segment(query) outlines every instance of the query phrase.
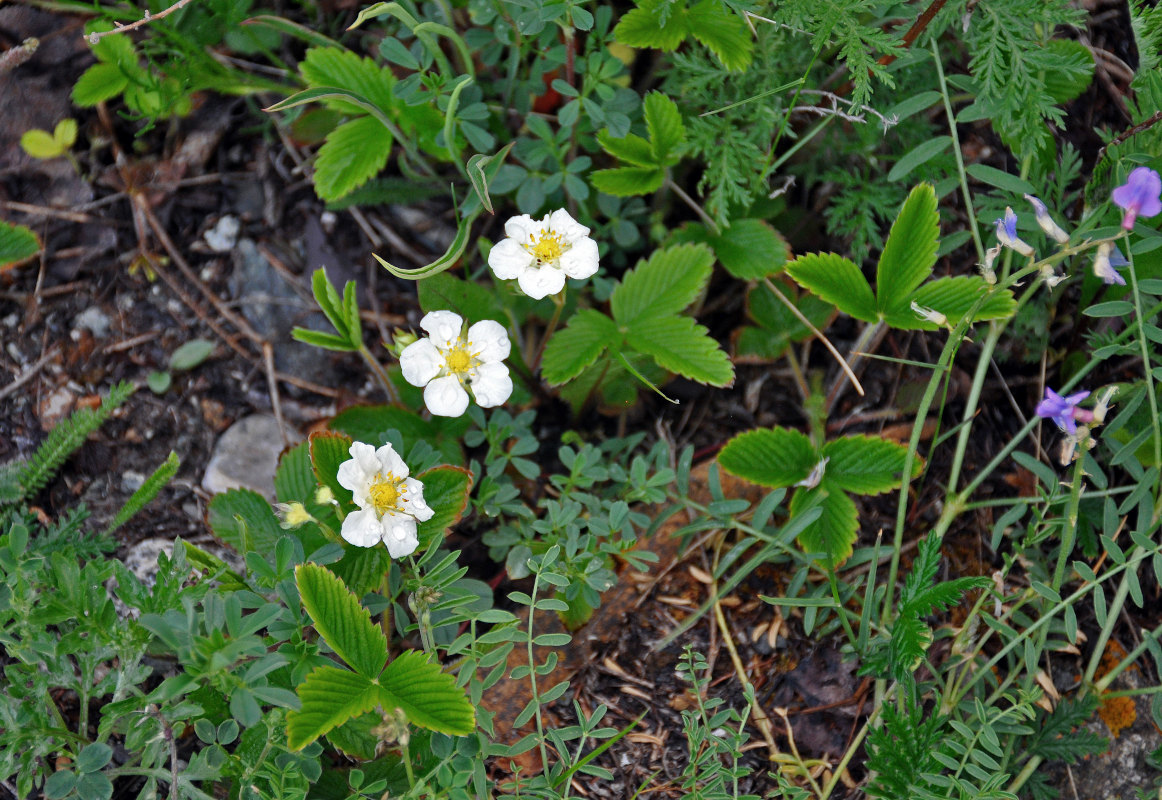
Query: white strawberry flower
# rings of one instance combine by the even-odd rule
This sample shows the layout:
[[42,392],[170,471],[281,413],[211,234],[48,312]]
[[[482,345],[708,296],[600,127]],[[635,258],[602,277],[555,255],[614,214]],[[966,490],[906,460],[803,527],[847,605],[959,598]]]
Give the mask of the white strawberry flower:
[[506,239],[496,244],[489,253],[488,262],[496,277],[503,280],[516,279],[521,290],[531,298],[538,299],[557,294],[564,288],[566,278],[583,279],[592,276],[598,269],[599,254],[596,242],[589,238],[590,229],[574,220],[565,209],[558,209],[539,221],[527,215],[512,217],[505,224]]
[[389,443],[377,449],[366,443],[353,442],[349,449],[350,459],[339,466],[336,477],[339,484],[351,491],[358,510],[347,515],[343,520],[341,534],[345,540],[359,547],[372,547],[382,542],[393,559],[411,554],[418,546],[417,522],[429,520],[435,514],[423,499],[423,483],[409,476],[409,468]]
[[481,408],[502,405],[512,393],[513,385],[508,369],[502,362],[509,355],[511,347],[506,331],[500,323],[492,320],[481,320],[465,330],[461,316],[449,311],[441,310],[427,313],[419,324],[430,336],[411,343],[400,353],[400,364],[403,377],[413,386],[424,387],[424,402],[434,415],[458,417],[467,409],[469,397],[465,387],[469,388]]

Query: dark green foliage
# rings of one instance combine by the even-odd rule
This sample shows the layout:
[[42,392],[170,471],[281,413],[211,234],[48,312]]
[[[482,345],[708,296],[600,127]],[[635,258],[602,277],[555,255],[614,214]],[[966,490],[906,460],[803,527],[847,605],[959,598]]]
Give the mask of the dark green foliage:
[[869,733],[867,743],[868,756],[867,767],[877,775],[867,788],[868,796],[891,800],[915,797],[918,788],[930,788],[930,784],[924,775],[938,773],[942,767],[935,754],[940,751],[947,729],[947,716],[932,713],[910,700],[901,711],[893,701],[883,705],[882,725],[873,727]]

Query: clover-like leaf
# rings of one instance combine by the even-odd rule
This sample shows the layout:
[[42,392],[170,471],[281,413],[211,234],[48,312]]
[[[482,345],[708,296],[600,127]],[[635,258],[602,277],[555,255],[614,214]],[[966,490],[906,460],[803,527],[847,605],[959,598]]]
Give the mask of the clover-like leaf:
[[939,221],[935,191],[930,184],[922,183],[913,188],[893,223],[889,236],[878,262],[876,281],[877,305],[881,314],[909,308],[911,295],[931,273],[935,263],[939,237]]
[[607,315],[593,309],[584,309],[574,314],[566,328],[558,332],[550,339],[543,356],[542,375],[550,385],[560,385],[577,377],[587,367],[593,364],[607,347],[618,345],[623,338],[616,325]]
[[464,690],[457,687],[453,676],[442,671],[438,663],[430,662],[424,653],[417,651],[406,651],[393,660],[380,677],[380,702],[385,709],[402,708],[409,722],[427,729],[451,735],[467,735],[475,731],[475,711]]
[[838,255],[829,253],[817,253],[800,256],[788,264],[786,270],[789,275],[804,288],[836,306],[839,310],[865,322],[875,322],[879,317],[876,300],[868,283],[858,266],[851,261]]
[[340,579],[325,567],[310,563],[297,565],[295,570],[296,582],[303,605],[312,619],[315,628],[328,646],[360,675],[374,681],[383,669],[387,659],[387,642],[383,631],[371,621],[369,612]]
[[301,709],[287,712],[287,745],[294,750],[301,749],[329,731],[355,717],[375,708],[380,703],[380,687],[363,675],[334,667],[325,666],[316,668],[296,690],[302,704]]

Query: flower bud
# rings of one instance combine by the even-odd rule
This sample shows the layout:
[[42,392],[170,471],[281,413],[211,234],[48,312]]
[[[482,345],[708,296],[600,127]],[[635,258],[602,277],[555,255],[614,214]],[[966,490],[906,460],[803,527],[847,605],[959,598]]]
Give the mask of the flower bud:
[[1023,196],[1034,206],[1035,217],[1038,224],[1048,237],[1061,244],[1068,244],[1069,236],[1049,215],[1046,205],[1038,198],[1028,193]]

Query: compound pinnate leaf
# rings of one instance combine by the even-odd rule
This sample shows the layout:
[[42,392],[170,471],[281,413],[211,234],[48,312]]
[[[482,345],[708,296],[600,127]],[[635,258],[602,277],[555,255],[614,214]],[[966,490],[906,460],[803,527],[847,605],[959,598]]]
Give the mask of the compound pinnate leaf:
[[475,716],[474,709],[463,689],[456,688],[454,676],[442,671],[438,663],[429,662],[424,654],[418,651],[407,651],[394,659],[380,677],[380,702],[385,709],[401,708],[411,723],[435,731],[451,735],[468,735],[475,729]]
[[870,286],[857,265],[845,258],[832,253],[817,253],[800,256],[787,265],[786,272],[804,288],[836,306],[839,310],[865,322],[875,322],[878,318],[877,303]]
[[852,553],[858,530],[858,515],[854,502],[842,489],[825,478],[818,486],[812,489],[799,489],[793,497],[789,509],[792,518],[818,505],[822,511],[821,516],[805,528],[797,538],[805,552],[824,554],[823,566],[839,567]]
[[325,666],[316,668],[296,690],[302,705],[300,710],[287,712],[287,731],[288,745],[293,749],[298,750],[345,722],[376,707],[380,700],[380,688],[373,681],[362,675],[334,667]]
[[368,611],[338,577],[325,567],[307,563],[295,567],[296,581],[303,605],[312,619],[314,626],[329,647],[358,673],[369,680],[374,680],[382,670],[387,659],[387,641],[382,630],[372,622]]
[[609,317],[593,309],[585,309],[574,314],[566,328],[556,333],[550,340],[544,352],[542,372],[544,378],[550,385],[559,385],[575,378],[587,367],[593,364],[605,349],[620,342],[621,336],[616,325]]
[[746,480],[770,488],[790,487],[805,479],[819,461],[818,456],[808,437],[801,432],[786,428],[776,427],[771,429],[757,429],[740,434],[731,439],[718,455],[718,464],[729,473]]
[[930,274],[935,263],[939,237],[939,220],[936,194],[931,184],[923,183],[913,188],[894,221],[877,267],[876,285],[878,308],[881,313],[906,309],[910,304],[910,296]]
[[676,315],[695,301],[708,282],[712,272],[714,256],[709,248],[700,244],[687,244],[656,250],[647,261],[640,263],[625,275],[621,283],[613,292],[610,299],[612,314],[620,326],[632,326],[639,319]]
[[[823,449],[823,455],[829,459],[826,468],[826,477],[832,483],[849,492],[871,495],[882,493],[897,488],[900,484],[907,448],[884,439],[862,435],[838,438],[826,444]],[[918,472],[922,465],[919,458],[913,460],[913,471]]]
[[721,387],[730,384],[734,377],[734,369],[729,358],[707,331],[692,318],[683,316],[656,317],[645,316],[634,321],[625,338],[631,347],[652,357],[659,366],[699,383]]

